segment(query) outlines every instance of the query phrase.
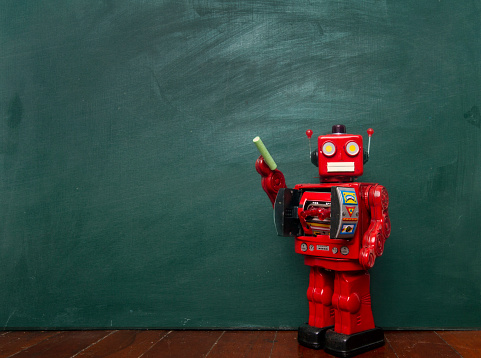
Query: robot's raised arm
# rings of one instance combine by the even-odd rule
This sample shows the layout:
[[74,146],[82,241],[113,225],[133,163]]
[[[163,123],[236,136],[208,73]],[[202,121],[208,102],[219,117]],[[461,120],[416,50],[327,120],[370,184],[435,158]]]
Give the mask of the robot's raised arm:
[[286,187],[285,178],[281,171],[278,170],[275,162],[262,142],[259,137],[255,137],[253,141],[256,146],[262,155],[257,159],[256,164],[256,170],[262,177],[261,181],[262,187],[268,196],[273,206],[279,189]]

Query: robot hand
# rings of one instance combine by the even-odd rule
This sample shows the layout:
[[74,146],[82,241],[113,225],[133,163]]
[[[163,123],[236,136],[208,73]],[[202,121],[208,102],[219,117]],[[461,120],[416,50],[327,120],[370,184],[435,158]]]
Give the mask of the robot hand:
[[256,160],[256,170],[262,177],[261,183],[264,190],[268,196],[273,206],[279,189],[286,187],[285,179],[283,173],[277,169],[273,170],[267,165],[262,155]]
[[381,223],[376,223],[373,228],[366,233],[363,239],[363,247],[360,252],[359,260],[364,269],[368,269],[372,268],[375,262],[376,257],[383,255],[384,243],[386,239],[382,232]]
[[284,176],[281,171],[277,170],[277,165],[269,153],[262,141],[259,137],[255,137],[253,141],[256,146],[261,154],[261,156],[257,159],[256,164],[256,170],[262,177],[261,183],[264,190],[270,199],[273,206],[279,189],[286,187]]

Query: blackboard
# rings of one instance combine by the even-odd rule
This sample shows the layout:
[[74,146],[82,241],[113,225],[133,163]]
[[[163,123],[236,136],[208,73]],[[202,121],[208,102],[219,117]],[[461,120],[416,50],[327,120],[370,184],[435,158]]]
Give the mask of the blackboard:
[[481,3],[477,1],[333,1],[232,1],[224,0],[164,1],[0,0],[0,327],[7,329],[30,328],[294,328],[307,321],[308,268],[294,251],[293,240],[276,236],[270,205],[253,165],[258,155],[251,138],[261,136],[291,186],[316,181],[316,169],[310,162],[305,129],[312,129],[315,136],[329,132],[332,124],[345,124],[349,133],[364,134],[369,126],[375,130],[363,181],[381,183],[389,190],[392,234],[371,273],[373,310],[377,325],[387,328],[481,328],[481,203],[481,113]]

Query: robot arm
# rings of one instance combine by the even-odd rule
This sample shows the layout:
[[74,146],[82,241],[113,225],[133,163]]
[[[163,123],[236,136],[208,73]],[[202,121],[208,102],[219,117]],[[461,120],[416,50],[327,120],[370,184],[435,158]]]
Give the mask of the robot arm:
[[359,260],[364,269],[368,269],[373,267],[376,257],[381,256],[384,249],[384,242],[390,236],[391,226],[388,211],[388,206],[389,202],[387,190],[382,186],[377,184],[366,187],[363,194],[365,202],[371,215],[371,221],[368,229],[364,235]]
[[274,208],[274,203],[279,190],[282,188],[286,188],[285,178],[281,171],[278,170],[275,162],[269,153],[267,149],[260,138],[256,137],[253,141],[256,146],[261,154],[261,156],[257,159],[256,164],[256,170],[262,177],[261,181],[262,187],[268,196]]
[[266,163],[264,157],[261,155],[256,162],[256,170],[262,177],[261,181],[262,187],[268,196],[273,206],[278,192],[282,188],[286,188],[286,185],[284,175],[278,169],[272,170],[269,167]]

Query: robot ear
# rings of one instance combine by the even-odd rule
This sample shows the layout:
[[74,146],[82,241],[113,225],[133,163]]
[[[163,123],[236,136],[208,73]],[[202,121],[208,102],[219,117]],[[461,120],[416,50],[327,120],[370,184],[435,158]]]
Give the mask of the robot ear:
[[369,153],[366,151],[364,151],[363,154],[363,164],[366,164],[368,162],[369,158]]
[[311,162],[317,167],[319,166],[318,151],[319,150],[314,150],[313,152],[312,150],[311,157]]

